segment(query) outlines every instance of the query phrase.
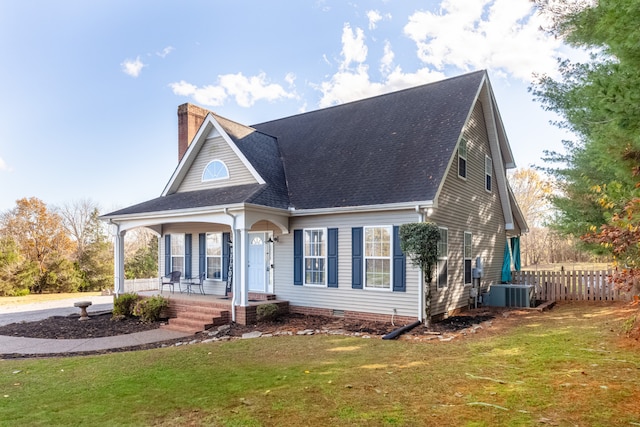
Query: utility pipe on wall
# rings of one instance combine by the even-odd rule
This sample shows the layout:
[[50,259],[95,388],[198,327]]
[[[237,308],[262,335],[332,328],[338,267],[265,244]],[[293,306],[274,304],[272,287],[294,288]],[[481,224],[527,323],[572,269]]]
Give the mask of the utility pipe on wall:
[[[418,321],[423,322],[424,318],[423,314],[424,312],[424,297],[425,299],[423,276],[423,272],[420,268],[419,279],[418,277],[419,293],[418,316]],[[421,209],[419,205],[416,205],[415,209],[418,214],[418,222],[424,222],[424,214]]]

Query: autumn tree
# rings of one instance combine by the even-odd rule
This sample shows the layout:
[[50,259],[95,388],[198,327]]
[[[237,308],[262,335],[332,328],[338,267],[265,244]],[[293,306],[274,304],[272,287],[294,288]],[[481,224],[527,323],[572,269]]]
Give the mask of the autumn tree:
[[36,198],[24,198],[16,201],[16,207],[3,215],[0,233],[3,237],[12,239],[15,243],[20,254],[24,257],[26,262],[35,264],[37,271],[37,276],[33,282],[29,284],[30,291],[40,293],[46,290],[72,291],[77,289],[78,281],[77,273],[70,262],[65,262],[73,249],[73,245],[64,228],[62,218],[57,214],[49,210],[44,202]]
[[86,246],[92,237],[91,235],[95,230],[92,223],[94,218],[94,213],[98,211],[99,207],[96,202],[85,198],[64,204],[56,210],[63,220],[63,224],[69,236],[75,241],[76,245],[75,257],[78,259],[82,258]]

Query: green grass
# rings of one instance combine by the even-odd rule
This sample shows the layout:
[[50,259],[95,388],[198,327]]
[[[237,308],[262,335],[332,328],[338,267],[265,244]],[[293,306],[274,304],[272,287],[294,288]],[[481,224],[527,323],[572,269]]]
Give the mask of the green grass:
[[329,336],[299,336],[266,338],[87,357],[0,361],[0,426],[97,425],[158,425],[163,426],[200,425],[240,426],[350,425],[399,426],[429,425],[450,426],[513,426],[552,425],[627,426],[640,422],[639,398],[640,356],[636,348],[620,345],[626,342],[619,334],[626,319],[635,314],[626,305],[566,304],[544,314],[531,313],[495,322],[495,327],[448,343],[397,341]]

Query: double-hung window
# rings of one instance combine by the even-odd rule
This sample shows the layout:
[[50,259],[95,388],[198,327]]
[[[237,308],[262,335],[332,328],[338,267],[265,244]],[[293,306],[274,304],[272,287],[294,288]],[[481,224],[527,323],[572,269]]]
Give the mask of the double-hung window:
[[464,232],[464,284],[468,285],[472,283],[472,232]]
[[222,233],[206,233],[206,279],[221,280],[222,278]]
[[391,289],[392,273],[392,226],[377,226],[375,227],[364,227],[364,266],[365,288],[382,289]]
[[437,264],[437,288],[443,288],[448,286],[448,229],[444,228],[439,228],[440,239],[437,244],[437,252],[438,257]]
[[305,285],[326,285],[326,229],[304,229],[304,281]]
[[464,138],[462,138],[459,145],[458,150],[458,176],[462,178],[467,178],[467,140]]
[[170,239],[171,245],[170,251],[171,255],[171,271],[179,271],[185,273],[185,234],[172,234]]
[[492,160],[489,156],[485,156],[485,187],[486,191],[491,192],[492,188],[492,173],[493,169],[492,164]]

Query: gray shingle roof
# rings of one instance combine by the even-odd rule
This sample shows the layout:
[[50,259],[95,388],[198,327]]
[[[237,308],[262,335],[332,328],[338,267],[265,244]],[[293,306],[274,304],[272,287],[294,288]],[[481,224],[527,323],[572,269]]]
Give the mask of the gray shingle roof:
[[445,80],[370,98],[267,122],[248,127],[214,114],[216,119],[266,183],[172,194],[135,205],[112,213],[108,216],[203,207],[245,202],[280,208],[309,209],[433,201],[486,72],[479,71]]
[[479,71],[446,80],[252,126],[257,130],[276,137],[283,157],[291,205],[297,209],[343,207],[433,200],[439,186],[477,94],[485,72]]
[[110,216],[127,215],[145,213],[197,208],[241,203],[251,199],[263,191],[266,186],[258,184],[250,184],[238,186],[192,191],[175,193],[143,202],[105,215]]

